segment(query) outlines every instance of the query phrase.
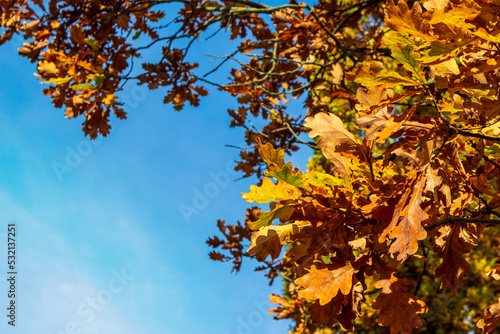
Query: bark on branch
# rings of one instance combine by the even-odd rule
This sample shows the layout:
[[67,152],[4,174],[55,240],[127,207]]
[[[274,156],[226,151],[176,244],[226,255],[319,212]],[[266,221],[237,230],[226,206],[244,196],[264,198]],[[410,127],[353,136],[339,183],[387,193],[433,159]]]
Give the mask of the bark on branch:
[[430,225],[424,227],[428,231],[446,224],[460,223],[477,224],[500,225],[500,219],[483,219],[479,218],[461,217],[449,217],[444,219]]

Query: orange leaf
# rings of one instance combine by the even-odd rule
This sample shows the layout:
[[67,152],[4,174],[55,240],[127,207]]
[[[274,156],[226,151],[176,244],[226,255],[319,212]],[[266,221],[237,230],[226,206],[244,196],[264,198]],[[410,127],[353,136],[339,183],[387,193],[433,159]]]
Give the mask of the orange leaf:
[[375,114],[359,118],[356,121],[356,125],[359,129],[363,129],[365,133],[365,138],[368,140],[373,140],[378,143],[383,143],[394,133],[399,130],[404,123],[412,116],[414,112],[422,103],[419,103],[405,111],[403,115],[392,116],[390,112],[388,112],[387,107],[383,107]]
[[399,252],[398,261],[404,261],[408,256],[416,253],[418,249],[418,241],[425,239],[427,235],[426,231],[422,226],[422,222],[429,218],[428,214],[421,208],[422,198],[422,194],[425,184],[425,178],[421,175],[414,180],[410,186],[406,188],[394,210],[394,213],[390,224],[382,233],[379,239],[382,243],[389,232],[389,238],[396,240],[391,244],[389,251],[393,253]]
[[397,6],[395,5],[393,0],[388,0],[386,7],[386,19],[385,21],[388,27],[396,31],[408,33],[415,36],[430,40],[434,40],[435,38],[421,31],[423,25],[422,10],[419,2],[414,2],[411,11],[404,0],[399,0]]
[[314,300],[319,300],[319,305],[324,305],[330,302],[340,292],[344,295],[348,295],[351,291],[353,283],[353,276],[357,271],[350,265],[333,270],[325,269],[317,269],[313,264],[309,273],[296,280],[296,284],[306,288],[298,293],[303,298]]

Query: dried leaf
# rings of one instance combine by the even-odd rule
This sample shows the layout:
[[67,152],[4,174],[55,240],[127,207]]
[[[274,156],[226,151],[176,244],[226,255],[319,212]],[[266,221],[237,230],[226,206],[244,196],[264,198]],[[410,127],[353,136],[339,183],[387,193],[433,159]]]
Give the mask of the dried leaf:
[[381,311],[378,320],[380,326],[390,326],[390,334],[411,334],[414,328],[420,328],[423,324],[418,314],[426,313],[428,309],[425,303],[419,300],[414,296],[406,291],[413,287],[414,283],[410,280],[393,278],[390,280],[385,280],[384,284],[377,286],[381,287],[384,286],[384,290],[375,300],[372,307]]
[[484,318],[480,319],[477,323],[477,327],[481,328],[483,330],[482,333],[483,334],[491,333],[497,326],[497,325],[500,320],[500,297],[498,301],[498,302],[488,307],[484,312]]
[[446,225],[440,227],[438,231],[439,235],[436,238],[434,248],[436,252],[436,256],[442,258],[443,262],[436,269],[435,276],[441,278],[441,288],[447,287],[455,296],[461,284],[461,277],[462,273],[470,273],[471,269],[470,265],[465,258],[465,254],[469,253],[471,248],[477,243],[477,236],[478,232],[477,227],[473,224],[453,224],[452,226]]
[[422,226],[422,222],[429,218],[428,214],[421,208],[422,198],[422,194],[425,184],[425,177],[419,174],[415,179],[405,190],[394,210],[392,219],[388,227],[384,229],[379,238],[379,242],[384,242],[388,233],[390,239],[395,239],[388,250],[392,253],[399,253],[397,259],[403,262],[408,256],[416,253],[418,249],[418,241],[425,239],[427,235],[426,231]]

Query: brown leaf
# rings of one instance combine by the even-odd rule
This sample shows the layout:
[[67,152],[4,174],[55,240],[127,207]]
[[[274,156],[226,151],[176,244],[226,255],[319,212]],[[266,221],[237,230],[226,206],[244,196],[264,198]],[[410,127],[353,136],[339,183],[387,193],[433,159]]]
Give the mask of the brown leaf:
[[496,263],[494,267],[491,271],[487,273],[487,277],[488,277],[492,278],[496,280],[500,280],[500,264]]
[[353,326],[352,322],[356,317],[360,315],[360,303],[365,300],[363,294],[363,287],[362,283],[358,281],[353,286],[351,293],[347,296],[339,294],[328,303],[324,305],[322,305],[317,301],[309,307],[312,321],[319,324],[325,324],[329,327],[333,327],[339,321],[343,330],[352,330]]
[[441,288],[447,287],[455,296],[461,284],[461,273],[471,273],[471,267],[464,257],[477,242],[478,228],[475,224],[454,224],[453,226],[445,225],[439,228],[438,232],[439,234],[435,241],[434,249],[437,257],[443,258],[443,262],[436,269],[435,276],[441,278]]
[[421,208],[422,198],[422,194],[425,184],[425,177],[419,174],[415,179],[405,190],[394,210],[392,219],[389,225],[382,233],[379,238],[379,242],[384,242],[388,233],[390,239],[395,239],[388,250],[392,253],[399,252],[398,261],[404,261],[408,256],[416,253],[418,249],[418,241],[425,239],[427,235],[426,231],[422,226],[422,222],[429,218],[428,214]]
[[433,162],[428,167],[426,171],[426,183],[424,191],[427,192],[434,193],[437,189],[443,196],[443,203],[447,209],[451,204],[451,190],[445,173],[437,164]]
[[482,334],[490,333],[496,328],[497,324],[500,320],[500,297],[498,302],[488,307],[484,312],[485,317],[477,322],[477,327],[481,328],[483,330]]
[[373,140],[378,143],[383,143],[394,133],[398,131],[401,127],[413,114],[413,112],[422,104],[420,103],[405,111],[407,112],[396,116],[392,116],[387,107],[383,107],[375,114],[359,118],[356,121],[356,126],[365,132],[365,138],[368,140]]
[[345,171],[349,170],[348,164],[341,158],[354,158],[360,161],[366,160],[365,147],[358,143],[354,137],[345,127],[341,119],[334,114],[320,113],[316,115],[308,117],[306,119],[305,127],[311,128],[309,135],[309,137],[314,138],[321,135],[321,139],[318,144],[326,158],[328,159],[338,167]]
[[380,310],[380,314],[378,318],[378,324],[382,326],[390,326],[390,334],[411,334],[413,328],[420,328],[423,324],[418,314],[426,313],[428,309],[425,303],[419,300],[413,295],[406,291],[413,287],[414,283],[409,280],[396,278],[393,275],[390,280],[385,280],[377,282],[377,287],[383,287],[384,289],[381,294],[377,297],[372,305],[373,308]]

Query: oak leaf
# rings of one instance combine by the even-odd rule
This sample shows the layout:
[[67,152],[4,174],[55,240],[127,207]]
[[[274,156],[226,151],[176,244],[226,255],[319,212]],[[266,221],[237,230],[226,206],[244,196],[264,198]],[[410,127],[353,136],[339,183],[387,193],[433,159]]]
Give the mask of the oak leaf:
[[498,302],[488,307],[484,312],[484,318],[480,319],[477,323],[477,327],[481,328],[482,330],[482,334],[485,334],[490,333],[495,329],[497,325],[500,320],[500,297],[498,301]]
[[268,169],[264,174],[265,175],[281,181],[285,182],[294,186],[299,187],[303,185],[302,179],[303,173],[296,168],[294,169],[290,162],[285,164],[284,159],[284,152],[282,148],[274,149],[273,145],[269,142],[264,145],[259,138],[255,138],[259,146],[259,152],[264,162],[266,162]]
[[449,0],[429,0],[425,2],[423,6],[429,11],[431,11],[435,9],[443,9],[447,7],[449,3]]
[[290,163],[286,163],[282,168],[276,168],[271,171],[264,172],[265,177],[266,176],[272,177],[278,181],[282,181],[293,186],[298,187],[302,187],[303,183],[302,176],[303,178],[303,173],[297,169],[294,170]]
[[460,71],[456,61],[454,58],[442,62],[434,65],[431,65],[431,68],[433,68],[437,76],[444,76],[442,77],[452,74],[456,75],[461,73],[460,72]]
[[418,241],[425,239],[427,235],[426,231],[422,226],[422,222],[429,218],[428,214],[421,208],[422,199],[422,195],[425,185],[425,178],[420,173],[404,191],[399,201],[394,210],[394,214],[390,223],[384,230],[380,236],[378,241],[382,242],[386,240],[386,235],[389,234],[389,238],[394,240],[389,249],[392,254],[398,252],[398,260],[403,261],[410,255],[416,254],[418,247]]
[[58,70],[56,64],[53,62],[42,60],[41,62],[40,60],[38,67],[38,71],[44,75],[53,75],[58,73]]
[[353,275],[358,271],[349,265],[334,270],[324,269],[318,269],[313,265],[311,268],[309,273],[299,278],[295,281],[297,285],[304,287],[305,288],[298,293],[301,297],[312,300],[319,300],[319,305],[324,305],[328,303],[340,293],[347,296],[351,291],[353,284]]
[[258,231],[252,234],[252,241],[249,247],[248,252],[250,256],[256,256],[257,260],[261,262],[265,260],[270,255],[273,260],[279,257],[281,250],[286,238],[301,231],[304,227],[311,226],[311,223],[304,221],[300,221],[292,223],[278,226],[265,226]]
[[264,211],[258,213],[258,219],[254,222],[248,222],[248,227],[254,230],[257,230],[262,227],[272,224],[274,219],[280,219],[281,222],[286,222],[291,216],[295,210],[294,206],[284,205],[277,205],[274,201],[271,205],[271,211],[266,212]]
[[362,117],[357,119],[356,124],[357,128],[362,129],[365,133],[365,138],[368,140],[373,140],[378,143],[383,143],[393,134],[398,131],[405,122],[412,116],[414,112],[421,104],[420,102],[400,115],[392,116],[387,107],[383,107],[376,113],[372,115]]
[[385,11],[386,13],[386,17],[385,21],[388,27],[396,31],[403,32],[428,40],[434,40],[435,38],[421,31],[423,27],[422,9],[419,2],[414,2],[410,11],[407,3],[403,0],[399,0],[397,6],[395,5],[393,0],[388,0]]
[[453,226],[445,225],[439,228],[438,235],[435,240],[435,244],[434,249],[437,257],[443,258],[443,262],[435,269],[435,276],[441,278],[441,288],[447,287],[455,296],[461,284],[461,277],[462,273],[470,273],[471,269],[470,265],[465,258],[465,254],[469,253],[472,246],[477,245],[478,227],[473,224],[454,224]]
[[250,203],[255,202],[261,204],[276,201],[295,199],[299,198],[301,192],[297,188],[282,181],[278,181],[275,185],[269,178],[265,177],[260,187],[253,185],[250,186],[250,192],[246,193],[242,193],[242,198]]
[[419,60],[420,56],[416,51],[415,53],[413,46],[409,45],[403,46],[397,46],[392,49],[392,56],[398,61],[409,71],[422,82],[424,82],[423,76],[424,76],[421,68],[421,64]]
[[500,280],[500,264],[496,263],[493,269],[486,274],[486,276],[492,278],[496,280]]
[[318,300],[308,308],[311,313],[311,320],[316,323],[321,324],[325,324],[330,327],[334,327],[335,323],[339,322],[343,330],[350,331],[353,329],[353,320],[361,314],[360,303],[365,300],[363,293],[363,287],[362,283],[358,281],[353,286],[351,293],[346,296],[339,294],[328,303],[324,305],[321,305]]
[[333,163],[344,173],[350,170],[348,159],[356,159],[358,162],[367,160],[366,153],[366,147],[357,142],[353,135],[345,128],[341,119],[333,114],[322,113],[306,118],[305,126],[312,129],[309,133],[309,137],[314,138],[317,136],[321,137],[318,145],[322,150],[325,157]]
[[268,166],[268,170],[271,171],[277,168],[281,168],[285,165],[284,158],[285,154],[282,148],[275,149],[271,143],[262,144],[261,140],[257,136],[256,141],[259,146],[259,151],[260,155],[263,160]]
[[366,87],[377,86],[382,85],[387,88],[391,88],[399,86],[420,86],[419,82],[409,78],[407,78],[398,73],[398,72],[386,69],[378,62],[371,61],[368,66],[360,62],[356,64],[356,67],[351,71],[347,73],[348,78],[353,80],[355,82]]
[[413,295],[406,291],[415,285],[412,281],[404,279],[400,279],[393,276],[389,279],[377,282],[377,287],[383,287],[382,293],[377,297],[372,305],[374,309],[381,310],[378,319],[378,324],[382,326],[390,326],[390,334],[408,334],[412,333],[413,328],[420,328],[423,324],[418,314],[426,313],[428,309],[426,305],[423,301],[419,300]]

